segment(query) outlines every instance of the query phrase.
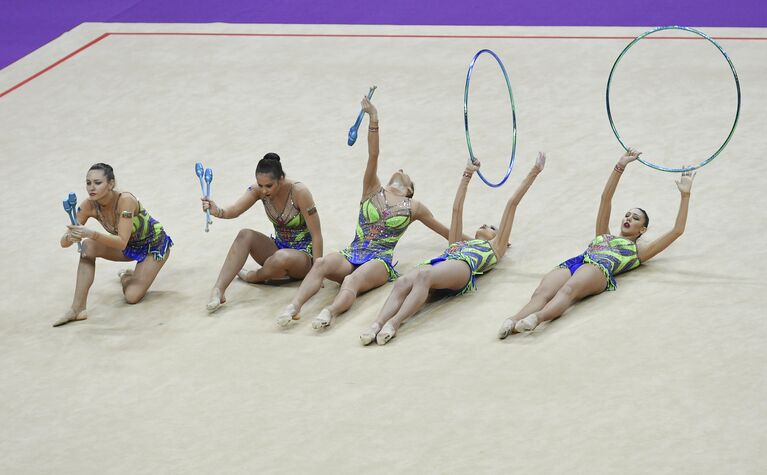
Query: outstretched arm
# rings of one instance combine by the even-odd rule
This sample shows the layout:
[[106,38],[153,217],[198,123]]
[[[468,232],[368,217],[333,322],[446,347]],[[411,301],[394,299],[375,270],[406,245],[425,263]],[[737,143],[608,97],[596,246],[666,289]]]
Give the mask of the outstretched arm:
[[629,148],[624,155],[621,156],[611,173],[606,183],[601,197],[600,204],[597,216],[595,233],[596,235],[609,234],[609,220],[611,212],[611,202],[621,176],[627,165],[638,158],[641,153],[631,148]]
[[513,194],[509,199],[504,210],[498,232],[491,244],[495,253],[498,258],[502,257],[506,251],[512,227],[517,206],[544,167],[546,158],[545,153],[539,152],[538,156],[534,165]]
[[695,173],[691,172],[683,172],[680,179],[676,183],[681,195],[679,208],[674,227],[668,232],[653,241],[646,246],[640,246],[638,252],[638,256],[641,262],[645,262],[664,250],[679,237],[683,234],[687,220],[689,203],[691,188]]
[[252,207],[261,197],[261,193],[256,186],[251,186],[234,204],[224,208],[217,205],[214,201],[205,198],[201,198],[203,212],[210,209],[211,215],[221,219],[234,219]]
[[367,98],[363,97],[361,104],[364,112],[368,114],[369,120],[368,135],[368,159],[363,180],[363,188],[362,201],[371,194],[379,190],[381,184],[377,174],[377,169],[379,153],[379,122],[377,110]]
[[435,218],[430,210],[421,202],[411,199],[411,219],[420,221],[430,229],[444,238],[449,239],[449,231],[447,227]]
[[451,226],[449,231],[448,244],[451,244],[463,239],[463,209],[468,185],[475,171],[479,169],[480,165],[479,160],[469,160],[467,163],[455,195],[452,211]]

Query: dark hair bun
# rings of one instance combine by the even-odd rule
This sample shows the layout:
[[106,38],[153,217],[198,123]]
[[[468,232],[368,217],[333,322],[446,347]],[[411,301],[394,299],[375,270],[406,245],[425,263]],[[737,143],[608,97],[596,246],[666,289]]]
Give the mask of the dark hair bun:
[[273,160],[280,161],[280,158],[278,154],[272,152],[268,152],[270,153],[265,154],[263,158],[265,160]]
[[284,177],[285,175],[280,162],[280,157],[275,153],[269,152],[259,162],[256,168],[256,174],[263,173],[267,173],[272,175],[274,179],[278,180]]

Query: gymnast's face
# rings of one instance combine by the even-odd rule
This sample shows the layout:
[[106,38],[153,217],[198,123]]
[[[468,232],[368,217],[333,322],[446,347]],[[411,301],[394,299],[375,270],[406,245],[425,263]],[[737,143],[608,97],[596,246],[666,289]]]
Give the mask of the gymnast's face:
[[477,231],[475,234],[475,239],[480,239],[490,241],[495,238],[497,234],[497,230],[495,226],[491,225],[483,224]]
[[410,177],[401,169],[398,169],[392,176],[389,181],[389,185],[394,186],[398,186],[402,188],[405,193],[407,197],[412,197],[414,193],[414,185]]
[[271,173],[257,173],[256,176],[257,184],[262,194],[267,197],[270,197],[276,194],[279,190],[285,178],[275,179]]
[[634,208],[626,212],[621,222],[621,236],[633,239],[637,238],[647,230],[645,223],[645,218],[641,210]]
[[110,193],[114,186],[114,181],[109,181],[106,176],[103,170],[97,170],[90,170],[86,176],[86,190],[90,200],[98,201],[106,197]]

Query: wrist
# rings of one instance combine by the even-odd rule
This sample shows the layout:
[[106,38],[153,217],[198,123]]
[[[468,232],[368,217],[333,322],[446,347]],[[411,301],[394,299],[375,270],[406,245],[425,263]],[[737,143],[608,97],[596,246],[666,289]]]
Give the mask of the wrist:
[[623,163],[622,165],[620,161],[614,166],[614,171],[616,171],[618,173],[623,173],[624,170],[625,172],[625,166]]
[[691,193],[690,191],[683,191],[679,193],[681,193],[681,197],[684,198],[689,198]]
[[473,173],[467,170],[463,172],[462,177],[468,179],[469,179],[472,177]]

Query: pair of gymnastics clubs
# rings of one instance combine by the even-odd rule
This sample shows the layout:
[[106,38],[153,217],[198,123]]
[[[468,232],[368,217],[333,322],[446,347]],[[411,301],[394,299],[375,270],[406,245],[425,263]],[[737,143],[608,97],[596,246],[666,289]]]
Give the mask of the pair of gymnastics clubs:
[[[195,172],[199,179],[201,188],[202,194],[206,199],[210,199],[210,188],[213,177],[213,172],[211,168],[205,168],[201,162],[197,162],[195,166]],[[205,225],[205,232],[209,232],[209,225],[212,224],[212,220],[210,216],[210,209],[206,210]]]
[[[358,133],[358,129],[361,123],[364,116],[364,110],[361,110],[353,126],[349,129],[348,138],[347,142],[349,146],[353,146],[357,139]],[[367,98],[369,100],[372,98],[373,94],[377,87],[375,85],[370,88]]]
[[[63,201],[63,208],[67,213],[70,219],[71,225],[77,225],[79,224],[76,217],[77,198],[75,192],[70,192],[67,199]],[[80,242],[77,243],[78,251],[82,252],[82,247]]]

